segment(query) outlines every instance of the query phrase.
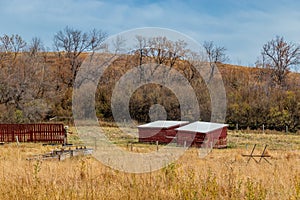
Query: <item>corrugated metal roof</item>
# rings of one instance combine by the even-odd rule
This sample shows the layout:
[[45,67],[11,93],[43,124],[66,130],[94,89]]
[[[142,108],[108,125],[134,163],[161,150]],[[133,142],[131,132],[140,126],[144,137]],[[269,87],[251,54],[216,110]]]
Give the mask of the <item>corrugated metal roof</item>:
[[157,121],[156,121],[145,124],[138,126],[138,128],[169,128],[180,125],[184,125],[190,122],[186,121],[167,121],[159,120]]
[[215,123],[209,122],[202,122],[199,121],[192,123],[178,128],[174,130],[182,131],[199,132],[203,133],[207,133],[221,128],[229,126],[226,124]]

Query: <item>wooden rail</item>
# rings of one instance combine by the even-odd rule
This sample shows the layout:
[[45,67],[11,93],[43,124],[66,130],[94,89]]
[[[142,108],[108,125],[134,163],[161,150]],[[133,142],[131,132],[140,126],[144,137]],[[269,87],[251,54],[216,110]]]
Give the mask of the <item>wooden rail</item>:
[[[255,144],[253,147],[253,148],[250,154],[242,154],[243,157],[248,157],[248,159],[247,163],[249,163],[249,162],[252,158],[256,163],[260,163],[263,158],[267,163],[272,164],[266,159],[268,158],[272,157],[271,156],[267,154],[266,155],[266,150],[268,145],[265,145],[265,146],[261,154],[253,154],[255,149],[257,145]],[[260,158],[258,162],[255,158],[255,157],[259,157]]]

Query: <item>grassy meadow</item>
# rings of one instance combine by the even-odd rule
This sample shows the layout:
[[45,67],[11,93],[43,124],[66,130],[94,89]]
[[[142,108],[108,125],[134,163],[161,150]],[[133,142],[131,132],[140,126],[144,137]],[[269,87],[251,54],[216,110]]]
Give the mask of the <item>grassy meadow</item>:
[[[133,174],[116,171],[102,164],[91,156],[75,157],[61,161],[55,160],[27,160],[29,156],[49,152],[56,147],[37,144],[5,144],[0,146],[0,199],[102,199],[250,199],[283,199],[300,200],[300,136],[289,134],[262,134],[247,132],[229,132],[228,149],[214,149],[209,155],[202,159],[199,158],[197,149],[191,147],[177,162],[172,163],[160,170],[143,174]],[[114,138],[117,144],[130,151],[141,152],[155,150],[156,146],[152,145],[133,143],[133,148],[128,148],[127,142],[136,140],[119,134],[119,129],[107,126],[106,130],[110,138]],[[258,164],[251,160],[247,165],[247,158],[241,155],[251,151],[253,144],[258,144],[256,153],[260,153],[264,145],[268,144],[268,151],[270,164],[263,160]],[[70,143],[80,144],[75,132],[70,137]]]

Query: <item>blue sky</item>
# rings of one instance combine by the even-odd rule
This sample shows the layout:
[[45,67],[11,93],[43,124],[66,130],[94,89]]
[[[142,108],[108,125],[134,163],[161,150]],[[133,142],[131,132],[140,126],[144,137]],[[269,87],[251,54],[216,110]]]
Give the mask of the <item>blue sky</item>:
[[176,0],[155,1],[121,0],[104,1],[98,0],[61,0],[53,1],[31,0],[0,0],[0,35],[7,34],[19,34],[27,41],[36,36],[42,39],[45,45],[52,49],[52,42],[54,34],[68,25],[68,26],[82,30],[87,31],[93,28],[104,30],[111,35],[134,28],[149,27],[153,26],[156,27],[169,28],[183,33],[193,38],[200,43],[204,41],[213,41],[220,46],[224,46],[228,49],[227,53],[230,58],[230,63],[246,65],[253,65],[260,53],[262,45],[273,38],[277,35],[284,36],[288,41],[300,43],[300,1],[292,0],[280,0],[276,1],[266,0],[189,0],[182,1]]

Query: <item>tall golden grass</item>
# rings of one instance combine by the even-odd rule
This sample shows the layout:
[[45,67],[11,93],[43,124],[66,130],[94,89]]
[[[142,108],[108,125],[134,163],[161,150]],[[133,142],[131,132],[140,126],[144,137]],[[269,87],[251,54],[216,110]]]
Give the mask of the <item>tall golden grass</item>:
[[[257,152],[261,151],[264,143],[268,142],[270,146],[268,153],[272,156],[269,160],[271,165],[263,160],[258,164],[251,160],[247,165],[247,158],[240,156],[244,153],[250,152],[251,146],[246,149],[244,143],[251,141],[251,136],[254,141],[259,140],[257,135],[237,133],[230,133],[229,139],[233,147],[228,149],[214,150],[203,159],[198,158],[197,149],[191,148],[176,162],[171,164],[160,170],[143,174],[132,174],[116,171],[102,164],[91,156],[83,157],[74,157],[63,161],[53,160],[26,160],[28,156],[50,151],[53,147],[46,147],[39,144],[6,144],[0,147],[0,199],[128,199],[271,199],[300,199],[300,151],[298,146],[299,136],[288,140],[286,135],[276,136],[266,136],[258,146]],[[288,146],[295,141],[293,149],[285,149],[284,145]],[[280,142],[277,149],[276,142]]]

